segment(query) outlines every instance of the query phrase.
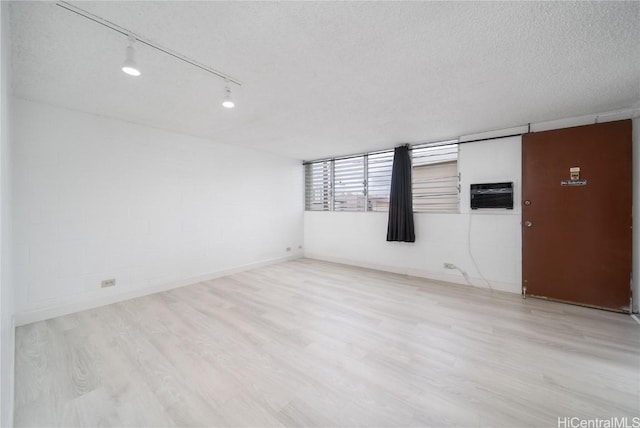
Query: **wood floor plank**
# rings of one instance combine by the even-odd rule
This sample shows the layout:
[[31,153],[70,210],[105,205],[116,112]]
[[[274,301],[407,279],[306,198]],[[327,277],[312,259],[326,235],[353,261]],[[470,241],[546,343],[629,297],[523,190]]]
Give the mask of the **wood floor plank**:
[[16,337],[15,425],[19,427],[70,426],[215,426],[226,427],[469,426],[557,426],[557,417],[601,418],[640,417],[640,326],[629,316],[503,293],[307,259],[298,259],[17,328]]

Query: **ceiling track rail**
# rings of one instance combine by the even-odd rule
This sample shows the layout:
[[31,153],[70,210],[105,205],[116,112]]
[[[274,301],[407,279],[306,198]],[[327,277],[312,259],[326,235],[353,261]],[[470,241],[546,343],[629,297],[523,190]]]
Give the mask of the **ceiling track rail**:
[[56,5],[77,15],[101,25],[128,37],[135,37],[136,41],[166,54],[198,68],[234,84],[242,87],[242,82],[228,74],[215,69],[156,43],[139,35],[132,31],[71,4],[65,1],[57,1]]

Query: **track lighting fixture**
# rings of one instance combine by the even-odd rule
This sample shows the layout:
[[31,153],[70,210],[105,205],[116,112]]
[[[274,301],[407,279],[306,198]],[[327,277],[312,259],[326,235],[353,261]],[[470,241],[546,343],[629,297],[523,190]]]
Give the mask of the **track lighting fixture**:
[[133,46],[136,40],[135,36],[128,35],[129,45],[126,50],[126,58],[124,62],[122,67],[122,71],[129,75],[136,76],[140,76],[141,73],[135,61],[135,52]]
[[235,104],[233,100],[230,88],[228,85],[228,81],[226,81],[225,88],[225,93],[223,103],[222,101],[222,106],[226,108],[230,109],[235,107]]
[[55,5],[95,23],[128,37],[129,45],[126,50],[126,58],[122,68],[123,72],[133,76],[140,76],[141,73],[135,61],[135,56],[134,43],[137,42],[164,54],[191,65],[219,78],[224,79],[225,83],[225,93],[222,105],[226,108],[233,108],[235,104],[232,97],[230,86],[234,84],[242,87],[242,83],[237,79],[231,76],[170,49],[162,46],[154,42],[139,35],[134,36],[132,31],[117,24],[80,8],[66,1],[57,1]]

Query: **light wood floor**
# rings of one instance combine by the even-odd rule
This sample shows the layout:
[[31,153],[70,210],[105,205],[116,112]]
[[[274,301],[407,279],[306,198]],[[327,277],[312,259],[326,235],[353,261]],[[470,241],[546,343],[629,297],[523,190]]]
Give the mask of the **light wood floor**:
[[15,426],[372,426],[557,426],[558,417],[604,418],[640,415],[640,326],[630,316],[448,284],[305,259],[301,259],[17,328]]

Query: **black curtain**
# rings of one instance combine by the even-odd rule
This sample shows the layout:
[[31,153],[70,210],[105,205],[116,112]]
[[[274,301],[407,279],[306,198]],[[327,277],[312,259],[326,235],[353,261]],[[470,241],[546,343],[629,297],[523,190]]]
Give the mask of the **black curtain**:
[[405,145],[395,148],[394,155],[390,193],[390,200],[388,224],[387,237],[387,241],[392,241],[415,242],[412,202],[411,162],[409,152],[409,146]]

